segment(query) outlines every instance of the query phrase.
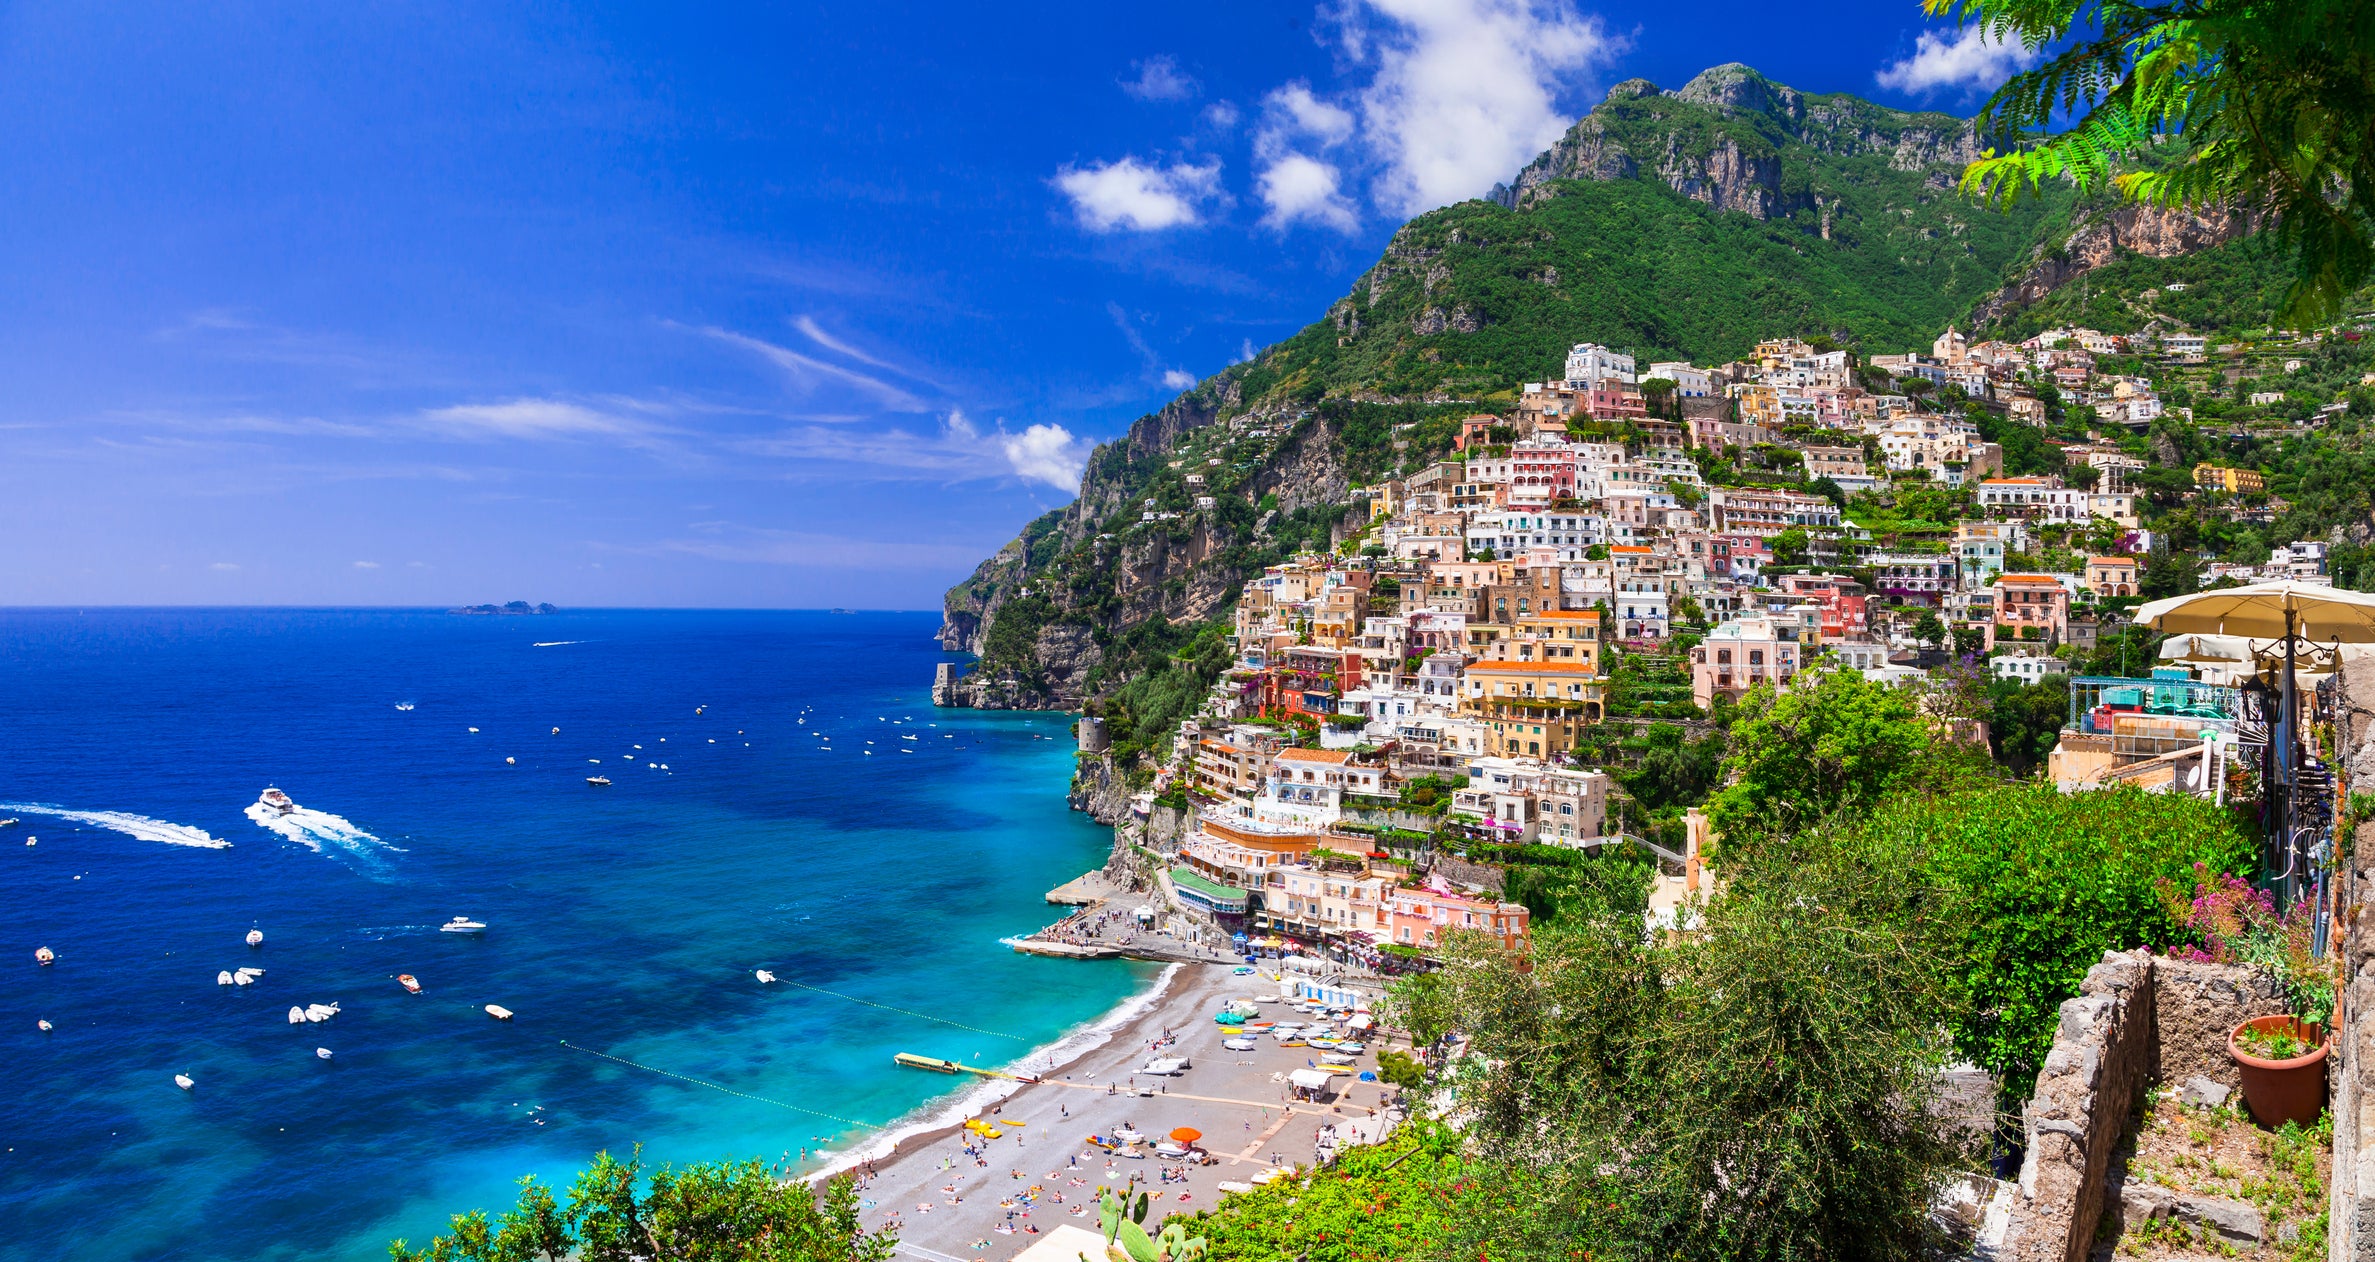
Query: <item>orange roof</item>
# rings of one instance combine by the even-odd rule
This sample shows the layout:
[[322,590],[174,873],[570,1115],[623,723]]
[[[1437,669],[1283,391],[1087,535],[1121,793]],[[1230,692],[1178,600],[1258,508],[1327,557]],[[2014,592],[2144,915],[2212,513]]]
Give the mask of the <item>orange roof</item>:
[[1648,546],[1626,545],[1612,545],[1610,549],[1611,553],[1632,553],[1649,554],[1654,550]]
[[1544,610],[1527,616],[1533,618],[1578,619],[1599,620],[1601,615],[1595,610]]
[[2130,556],[2108,556],[2106,557],[2090,557],[2088,564],[2093,565],[2127,565],[2132,566],[2137,563],[2135,558]]
[[2060,583],[2054,576],[2037,574],[2004,574],[1997,577],[1997,583],[2004,584],[2038,585],[2059,587]]
[[1349,761],[1351,755],[1349,750],[1322,750],[1295,748],[1280,751],[1277,757],[1278,761],[1312,762],[1326,764],[1343,764]]
[[2015,477],[2009,478],[1987,479],[1982,485],[2043,485],[2043,480],[2033,477]]

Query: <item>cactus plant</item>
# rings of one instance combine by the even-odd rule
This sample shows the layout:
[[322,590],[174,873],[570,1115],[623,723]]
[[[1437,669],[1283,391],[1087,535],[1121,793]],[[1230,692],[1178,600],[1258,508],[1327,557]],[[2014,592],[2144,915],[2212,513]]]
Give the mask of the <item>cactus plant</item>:
[[1150,1199],[1149,1194],[1141,1192],[1138,1197],[1131,1216],[1133,1224],[1143,1225],[1150,1207]]
[[1175,1221],[1165,1225],[1157,1239],[1158,1262],[1199,1262],[1205,1256],[1208,1246],[1205,1237],[1187,1237],[1185,1226]]
[[1116,1239],[1118,1230],[1123,1218],[1123,1212],[1121,1204],[1111,1192],[1106,1192],[1101,1199],[1099,1207],[1099,1217],[1102,1233],[1108,1246],[1112,1246]]
[[1154,1242],[1140,1225],[1134,1222],[1125,1222],[1120,1225],[1119,1243],[1132,1262],[1158,1262],[1158,1251]]

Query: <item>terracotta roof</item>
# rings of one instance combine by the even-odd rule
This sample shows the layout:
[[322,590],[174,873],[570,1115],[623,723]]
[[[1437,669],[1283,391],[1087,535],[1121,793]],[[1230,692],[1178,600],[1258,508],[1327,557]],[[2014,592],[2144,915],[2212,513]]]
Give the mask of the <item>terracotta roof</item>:
[[1574,674],[1590,676],[1597,673],[1593,664],[1576,662],[1529,662],[1498,659],[1486,659],[1470,664],[1467,669],[1469,674]]
[[1995,580],[2000,584],[2015,584],[2045,586],[2061,586],[2055,576],[2035,574],[2002,574]]
[[2127,565],[2132,566],[2137,563],[2135,558],[2131,556],[2109,556],[2107,557],[2090,557],[2088,563],[2092,565]]
[[1326,764],[1345,764],[1351,757],[1350,751],[1342,750],[1322,750],[1296,748],[1279,751],[1277,762],[1310,762]]
[[1528,616],[1534,618],[1587,619],[1597,621],[1601,615],[1595,610],[1544,610]]

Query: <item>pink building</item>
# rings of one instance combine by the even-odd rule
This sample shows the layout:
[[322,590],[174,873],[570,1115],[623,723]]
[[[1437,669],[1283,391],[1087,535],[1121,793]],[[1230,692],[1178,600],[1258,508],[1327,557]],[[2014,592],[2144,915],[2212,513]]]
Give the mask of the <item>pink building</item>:
[[1486,896],[1467,896],[1424,886],[1386,890],[1381,915],[1391,943],[1428,952],[1438,949],[1449,934],[1457,929],[1481,932],[1498,939],[1504,947],[1515,950],[1526,946],[1531,912],[1522,904],[1498,901]]

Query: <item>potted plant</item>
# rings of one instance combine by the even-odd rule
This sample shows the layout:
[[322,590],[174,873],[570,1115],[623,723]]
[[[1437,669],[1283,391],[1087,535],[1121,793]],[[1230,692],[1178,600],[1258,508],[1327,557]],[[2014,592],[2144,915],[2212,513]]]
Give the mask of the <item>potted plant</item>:
[[2312,904],[2302,900],[2280,916],[2270,894],[2229,875],[2212,876],[2205,865],[2197,863],[2195,889],[2190,899],[2163,880],[2160,894],[2174,919],[2202,943],[2185,954],[2204,961],[2258,967],[2277,978],[2291,1011],[2248,1019],[2231,1031],[2227,1050],[2237,1064],[2246,1106],[2254,1120],[2272,1130],[2289,1121],[2305,1127],[2314,1125],[2326,1101],[2327,1026],[2336,1002],[2335,960],[2315,954]]

